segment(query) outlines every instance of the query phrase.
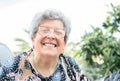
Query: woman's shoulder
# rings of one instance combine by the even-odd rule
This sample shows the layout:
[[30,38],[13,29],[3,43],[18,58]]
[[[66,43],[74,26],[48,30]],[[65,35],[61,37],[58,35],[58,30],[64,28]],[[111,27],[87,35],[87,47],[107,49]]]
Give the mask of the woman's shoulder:
[[3,66],[3,67],[10,68],[17,68],[21,60],[21,58],[26,57],[28,56],[29,52],[30,51],[23,51],[25,52],[21,52],[17,54],[13,57],[12,58],[7,60],[7,61]]
[[76,81],[90,81],[87,77],[87,76],[82,73],[80,68],[79,67],[79,66],[75,59],[72,57],[61,54],[60,56],[60,60],[61,59],[65,62],[62,62],[66,65],[68,74],[71,78],[72,75],[75,79],[76,77]]
[[[10,80],[9,76],[13,76],[18,72],[19,68],[19,67],[21,60],[22,57],[27,55],[27,53],[26,52],[22,52],[16,55],[10,59],[3,65],[2,66],[1,68],[0,66],[0,81],[2,81],[6,80],[8,77]],[[3,78],[4,80],[2,80]]]
[[74,58],[72,57],[61,54],[60,56],[60,60],[63,60],[61,61],[64,65],[65,63],[65,66],[69,69],[73,70],[73,69],[77,71],[75,72],[81,72],[81,69],[80,69],[78,64]]
[[63,58],[65,62],[66,62],[72,65],[77,65],[77,63],[75,59],[73,57],[67,56],[63,54],[62,55],[61,53],[60,58]]
[[20,55],[18,55],[6,61],[6,63],[2,65],[4,66],[0,67],[3,68],[0,70],[4,69],[5,70],[6,68],[7,71],[11,71],[15,68],[16,68],[20,60]]
[[12,72],[16,73],[17,70],[16,70],[18,66],[19,56],[15,56],[17,57],[14,57],[8,60],[5,64],[0,67],[0,81],[3,81],[8,79],[9,80],[8,78],[10,77],[6,76],[10,73],[14,73]]
[[20,61],[22,56],[25,55],[25,52],[21,52],[23,53],[20,53],[11,58],[7,60],[5,64],[4,64],[0,67],[1,69],[0,68],[0,73],[5,73],[14,72],[19,66]]

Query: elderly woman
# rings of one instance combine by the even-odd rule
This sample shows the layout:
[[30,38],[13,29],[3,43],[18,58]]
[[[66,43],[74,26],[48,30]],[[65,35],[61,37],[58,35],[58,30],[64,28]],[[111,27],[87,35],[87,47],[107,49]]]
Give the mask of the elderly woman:
[[67,19],[61,12],[54,10],[47,10],[43,12],[36,14],[31,24],[30,31],[31,38],[32,42],[33,48],[27,51],[17,55],[0,69],[0,81],[88,81],[88,80],[82,73],[81,75],[81,71],[78,66],[74,59],[68,56],[63,55],[63,53],[62,53],[67,42],[71,28],[70,27],[70,23]]

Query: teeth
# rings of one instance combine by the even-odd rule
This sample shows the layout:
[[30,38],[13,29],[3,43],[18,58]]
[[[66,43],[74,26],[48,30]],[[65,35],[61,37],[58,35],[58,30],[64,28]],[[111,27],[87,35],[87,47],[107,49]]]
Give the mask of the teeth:
[[43,45],[51,47],[56,47],[56,45],[54,44],[47,43],[43,43]]

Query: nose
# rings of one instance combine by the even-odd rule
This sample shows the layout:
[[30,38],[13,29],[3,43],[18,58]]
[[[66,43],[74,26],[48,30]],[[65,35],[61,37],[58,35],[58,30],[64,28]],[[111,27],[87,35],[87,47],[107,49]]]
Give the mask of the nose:
[[49,38],[53,38],[51,39],[55,38],[54,30],[51,30],[48,34],[47,37]]

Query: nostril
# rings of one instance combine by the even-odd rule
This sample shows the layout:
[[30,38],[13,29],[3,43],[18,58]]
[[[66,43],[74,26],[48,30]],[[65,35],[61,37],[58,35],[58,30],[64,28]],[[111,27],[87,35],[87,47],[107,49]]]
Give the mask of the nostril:
[[51,40],[54,40],[55,38],[55,36],[53,35],[48,35],[47,38]]

